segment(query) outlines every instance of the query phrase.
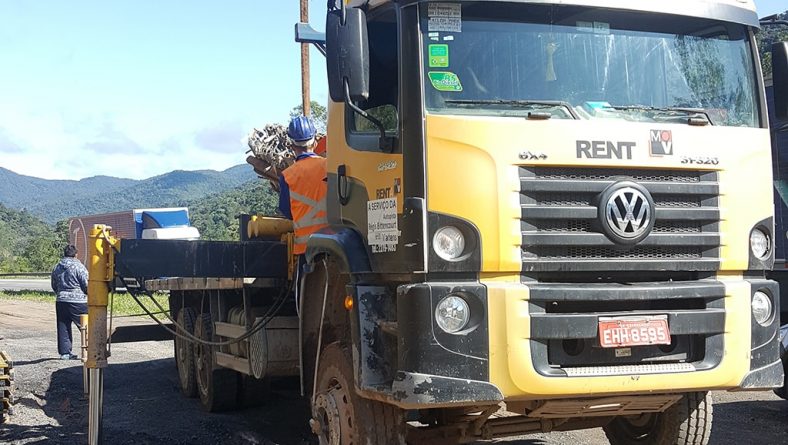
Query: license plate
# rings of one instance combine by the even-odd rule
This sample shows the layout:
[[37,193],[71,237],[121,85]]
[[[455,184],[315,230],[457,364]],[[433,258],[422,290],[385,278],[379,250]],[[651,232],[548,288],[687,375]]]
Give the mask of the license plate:
[[633,317],[599,317],[599,340],[602,348],[613,348],[644,345],[671,344],[670,333],[666,314],[659,316]]

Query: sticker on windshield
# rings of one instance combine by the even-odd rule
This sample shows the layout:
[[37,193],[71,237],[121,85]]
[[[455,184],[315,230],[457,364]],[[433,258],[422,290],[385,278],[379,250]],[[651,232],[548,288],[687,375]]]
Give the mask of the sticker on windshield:
[[461,5],[456,3],[429,3],[428,10],[428,31],[461,32]]
[[447,44],[429,44],[429,67],[440,67],[444,68],[449,66],[449,48]]
[[577,21],[575,26],[577,31],[586,32],[590,32],[598,34],[610,34],[610,24],[606,22]]
[[594,22],[594,33],[599,34],[610,34],[610,25],[609,23],[601,22]]
[[452,72],[429,72],[428,75],[432,85],[437,91],[452,92],[459,92],[463,90],[460,80],[456,74]]

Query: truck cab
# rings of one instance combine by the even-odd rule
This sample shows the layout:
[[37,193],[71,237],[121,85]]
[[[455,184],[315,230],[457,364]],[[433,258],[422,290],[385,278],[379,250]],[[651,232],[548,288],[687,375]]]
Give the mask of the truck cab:
[[711,424],[711,390],[763,390],[782,386],[783,371],[779,358],[779,286],[765,275],[775,261],[770,139],[765,96],[754,37],[759,22],[752,1],[623,2],[615,0],[527,1],[351,1],[328,9],[325,46],[329,86],[327,205],[330,227],[308,239],[307,259],[313,272],[306,276],[302,301],[303,371],[312,398],[313,430],[329,443],[422,441],[440,438],[463,442],[531,432],[603,426],[611,443],[707,443]]

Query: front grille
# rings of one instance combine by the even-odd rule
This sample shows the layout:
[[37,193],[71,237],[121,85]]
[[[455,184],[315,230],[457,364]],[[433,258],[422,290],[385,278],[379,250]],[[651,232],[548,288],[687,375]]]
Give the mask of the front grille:
[[[551,376],[582,376],[639,374],[651,372],[681,372],[708,369],[717,365],[722,357],[722,346],[725,321],[725,288],[723,283],[710,280],[628,283],[557,283],[529,282],[530,345],[535,367],[541,374]],[[667,317],[670,334],[670,344],[641,345],[618,348],[604,348],[600,343],[599,322],[602,317]]]
[[[673,171],[636,169],[552,167],[520,167],[520,192],[523,272],[538,272],[577,270],[599,271],[608,270],[665,270],[710,271],[717,269],[719,262],[719,217],[717,172],[683,170]],[[617,244],[604,234],[598,214],[599,196],[609,186],[623,180],[636,182],[648,190],[654,201],[654,227],[648,236],[635,245],[627,246]]]
[[648,247],[639,247],[623,250],[602,246],[553,246],[549,247],[539,247],[534,249],[539,258],[543,259],[563,259],[568,256],[574,259],[589,260],[616,259],[698,259],[702,258],[700,249],[692,247],[660,247],[656,246]]

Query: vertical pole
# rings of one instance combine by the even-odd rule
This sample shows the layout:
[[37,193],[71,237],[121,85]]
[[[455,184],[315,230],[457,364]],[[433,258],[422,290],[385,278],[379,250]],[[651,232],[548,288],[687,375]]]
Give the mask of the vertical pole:
[[86,367],[87,351],[87,346],[88,314],[80,314],[80,331],[81,337],[80,358],[83,364],[83,392],[85,396],[89,395],[89,387],[88,368]]
[[[310,86],[309,51],[309,44],[303,43],[301,45],[301,72],[302,94],[302,107],[303,115],[307,116],[311,115]],[[308,6],[308,0],[300,0],[300,22],[304,23],[308,23],[309,19]]]
[[91,368],[89,371],[89,408],[88,445],[97,445],[102,443],[102,433],[103,401],[103,368]]
[[102,428],[103,394],[103,370],[107,365],[107,311],[109,288],[109,283],[114,274],[112,247],[114,240],[108,239],[109,227],[102,225],[94,225],[89,235],[88,258],[88,269],[89,273],[88,288],[88,334],[87,357],[84,365],[89,369],[88,445],[100,445],[102,441],[101,432]]

